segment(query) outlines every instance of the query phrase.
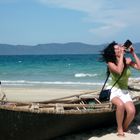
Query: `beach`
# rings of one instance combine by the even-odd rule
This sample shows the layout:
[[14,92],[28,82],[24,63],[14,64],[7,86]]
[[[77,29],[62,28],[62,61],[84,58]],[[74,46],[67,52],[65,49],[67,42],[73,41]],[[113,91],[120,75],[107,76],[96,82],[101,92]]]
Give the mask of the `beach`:
[[31,87],[3,87],[2,90],[6,95],[7,100],[10,101],[26,102],[30,102],[35,101],[33,102],[42,101],[46,101],[53,100],[58,98],[70,96],[83,93],[87,91],[85,90],[68,89],[54,88],[48,88],[42,87],[44,88],[33,87],[35,88]]
[[[92,90],[78,90],[74,89],[56,88],[43,88],[19,87],[3,87],[2,90],[5,93],[8,100],[13,101],[27,102],[34,101],[44,101],[55,100],[53,99],[69,96],[79,94],[90,91]],[[116,131],[116,126],[111,126],[113,127],[102,128],[102,127],[100,128],[79,133],[61,137],[57,138],[56,140],[96,140],[119,140],[123,137],[118,137]],[[137,115],[137,116],[130,127],[131,133],[125,133],[125,137],[122,138],[125,140],[138,140],[140,137],[140,114]]]
[[55,139],[56,140],[63,140],[61,139],[66,140],[122,140],[120,139],[127,140],[139,140],[140,138],[140,113],[138,118],[137,116],[130,127],[131,133],[125,133],[125,137],[118,137],[117,135],[116,128],[115,126],[104,128],[99,128],[96,130],[92,130],[85,132],[77,134],[70,135]]
[[[58,98],[68,97],[74,95],[80,94],[91,91],[100,90],[106,78],[106,65],[98,61],[100,55],[94,54],[92,55],[42,55],[36,56],[32,55],[10,56],[0,56],[0,77],[2,85],[2,91],[6,94],[6,98],[8,101],[25,102],[29,102],[33,101],[36,102],[49,101],[54,100]],[[96,139],[105,140],[111,140],[115,139],[116,140],[121,138],[116,135],[116,125],[108,128],[99,128],[101,129],[87,131],[58,138],[60,140],[98,140]],[[130,128],[132,130],[132,134],[126,133],[126,137],[123,139],[130,140],[138,140],[140,137],[140,113]],[[138,71],[132,70],[133,76],[132,74],[131,79],[140,79]],[[140,87],[140,85],[137,86]]]

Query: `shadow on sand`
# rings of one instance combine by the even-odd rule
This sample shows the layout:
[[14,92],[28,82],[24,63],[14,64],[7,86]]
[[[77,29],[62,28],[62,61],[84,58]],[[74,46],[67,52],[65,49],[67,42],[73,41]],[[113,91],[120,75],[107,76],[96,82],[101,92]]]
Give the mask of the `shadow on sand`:
[[[116,130],[116,126],[110,126],[112,127],[107,126],[109,127],[100,128],[92,130],[79,133],[69,135],[60,137],[53,140],[91,140],[89,139],[93,137],[97,137],[99,138],[107,134],[115,133],[117,134]],[[140,132],[140,112],[134,120],[129,129],[130,130],[132,134],[139,134]]]

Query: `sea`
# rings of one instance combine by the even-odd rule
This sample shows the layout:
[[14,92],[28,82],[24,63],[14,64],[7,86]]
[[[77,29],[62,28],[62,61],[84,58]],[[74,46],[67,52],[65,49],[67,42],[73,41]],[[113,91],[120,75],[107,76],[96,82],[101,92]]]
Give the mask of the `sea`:
[[[102,62],[100,58],[101,58],[100,54],[84,54],[80,55],[78,54],[74,54],[72,55],[1,55],[0,58],[0,79],[3,86],[16,87],[43,87],[60,88],[77,89],[81,89],[92,90],[97,88],[101,88],[106,78],[106,66],[105,62]],[[139,79],[140,77],[140,71],[139,71],[132,69],[132,73],[131,78],[135,79]]]

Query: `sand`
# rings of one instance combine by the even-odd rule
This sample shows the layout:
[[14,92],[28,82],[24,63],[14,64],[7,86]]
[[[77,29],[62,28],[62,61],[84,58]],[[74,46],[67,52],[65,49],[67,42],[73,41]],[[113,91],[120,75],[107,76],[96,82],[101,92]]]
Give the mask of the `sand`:
[[35,88],[29,87],[24,88],[22,87],[6,87],[2,88],[2,89],[4,93],[5,93],[8,100],[11,101],[19,101],[23,102],[38,101],[46,101],[59,98],[67,96],[69,96],[82,93],[86,91],[82,90],[67,89],[51,88],[42,88],[36,87],[38,88],[33,87]]
[[[66,89],[62,89],[56,88],[58,89],[50,88],[39,88],[25,87],[27,88],[19,87],[5,87],[2,89],[5,94],[6,94],[7,99],[11,101],[19,101],[23,102],[38,101],[46,101],[54,99],[72,95],[79,94],[86,92],[88,92],[84,90]],[[97,130],[93,130],[87,131],[83,133],[83,132],[76,134],[71,135],[58,138],[55,140],[99,140],[118,140],[122,139],[127,140],[139,140],[140,138],[140,114],[137,115],[137,116],[130,127],[130,129],[132,133],[125,133],[125,137],[118,137],[116,131],[116,126],[105,128],[101,128]]]

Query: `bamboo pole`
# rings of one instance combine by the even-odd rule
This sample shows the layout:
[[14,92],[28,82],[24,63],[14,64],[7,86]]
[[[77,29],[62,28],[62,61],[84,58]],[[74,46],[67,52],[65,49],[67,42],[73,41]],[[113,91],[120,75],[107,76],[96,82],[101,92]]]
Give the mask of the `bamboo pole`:
[[70,95],[72,96],[67,96],[59,98],[49,100],[45,101],[41,101],[38,103],[46,103],[53,102],[61,100],[68,99],[66,98],[78,97],[82,95],[94,93],[98,93],[100,91],[95,90],[97,91],[93,91],[85,92],[80,94]]
[[[99,108],[104,108],[112,106],[111,105],[111,103],[104,103],[102,104],[59,104],[62,106],[65,108],[77,108],[75,107],[84,108],[82,107],[86,108],[88,107]],[[56,104],[39,104],[39,107],[43,107],[41,108],[46,107],[55,107],[56,105]],[[59,105],[58,103],[57,106],[58,105]]]

